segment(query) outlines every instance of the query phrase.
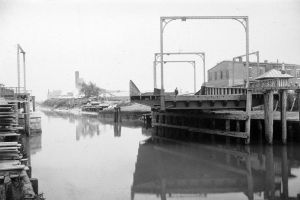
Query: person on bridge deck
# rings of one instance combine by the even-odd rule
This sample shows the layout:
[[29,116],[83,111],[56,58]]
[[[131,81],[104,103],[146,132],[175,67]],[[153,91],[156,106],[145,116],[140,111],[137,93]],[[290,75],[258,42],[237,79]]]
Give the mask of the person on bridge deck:
[[176,86],[174,93],[175,93],[175,98],[178,94],[178,90]]

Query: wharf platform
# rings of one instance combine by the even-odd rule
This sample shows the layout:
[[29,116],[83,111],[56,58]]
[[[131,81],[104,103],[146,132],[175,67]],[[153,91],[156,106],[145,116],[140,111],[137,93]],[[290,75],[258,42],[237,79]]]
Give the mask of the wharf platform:
[[[251,127],[264,133],[266,142],[272,145],[274,128],[281,130],[281,139],[284,144],[287,142],[287,126],[288,124],[299,128],[300,104],[300,87],[290,84],[287,79],[280,79],[276,79],[257,81],[251,84],[248,88],[244,87],[210,87],[202,86],[201,90],[191,95],[175,95],[171,93],[165,93],[156,88],[153,93],[141,93],[134,83],[130,81],[130,101],[151,106],[152,110],[152,126],[187,130],[189,132],[195,132],[241,138],[245,139],[246,144],[250,144],[251,132]],[[295,96],[291,110],[287,108],[287,98],[289,92]],[[256,137],[258,131],[252,131],[252,135]],[[275,126],[279,121],[279,127]],[[295,111],[290,113],[288,110]],[[297,108],[297,111],[293,108]]]
[[[29,116],[30,110],[30,98],[29,94],[17,94],[13,92],[8,95],[6,94],[0,93],[0,200],[19,199],[44,199],[42,195],[38,195],[38,180],[31,177],[31,162],[28,143],[27,141],[30,134]],[[19,113],[22,113],[24,117],[24,123],[20,125]],[[10,90],[4,90],[2,87],[1,91],[12,91]]]

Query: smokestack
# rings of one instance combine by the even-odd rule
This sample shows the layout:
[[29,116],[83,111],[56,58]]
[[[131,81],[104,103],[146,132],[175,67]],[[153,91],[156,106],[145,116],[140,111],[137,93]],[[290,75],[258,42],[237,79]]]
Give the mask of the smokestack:
[[79,71],[75,71],[75,88],[77,88],[78,90],[79,86]]

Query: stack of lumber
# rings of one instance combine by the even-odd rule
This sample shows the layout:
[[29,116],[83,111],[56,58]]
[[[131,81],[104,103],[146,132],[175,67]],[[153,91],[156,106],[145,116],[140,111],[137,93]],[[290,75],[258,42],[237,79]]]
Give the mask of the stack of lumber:
[[2,103],[0,106],[0,200],[13,199],[30,198],[34,198],[35,194],[26,171],[30,169],[26,165],[26,159],[22,159],[22,153],[21,149],[22,145],[18,143],[20,134],[18,133],[17,114],[17,109],[15,104]]
[[17,120],[17,109],[15,104],[7,104],[9,103],[3,104],[4,103],[0,104],[0,142],[8,140],[18,140],[19,133],[18,135],[17,131],[18,133]]

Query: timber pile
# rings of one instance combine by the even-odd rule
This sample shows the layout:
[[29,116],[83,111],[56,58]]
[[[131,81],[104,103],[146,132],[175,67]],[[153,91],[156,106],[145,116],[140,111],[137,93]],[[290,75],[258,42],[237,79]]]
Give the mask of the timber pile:
[[18,127],[17,108],[16,104],[5,104],[1,103],[0,106],[0,200],[13,199],[26,199],[30,198],[33,199],[35,198],[35,194],[26,171],[30,170],[26,165],[27,159],[23,159],[21,149],[22,145],[18,143],[20,134],[18,132]]

